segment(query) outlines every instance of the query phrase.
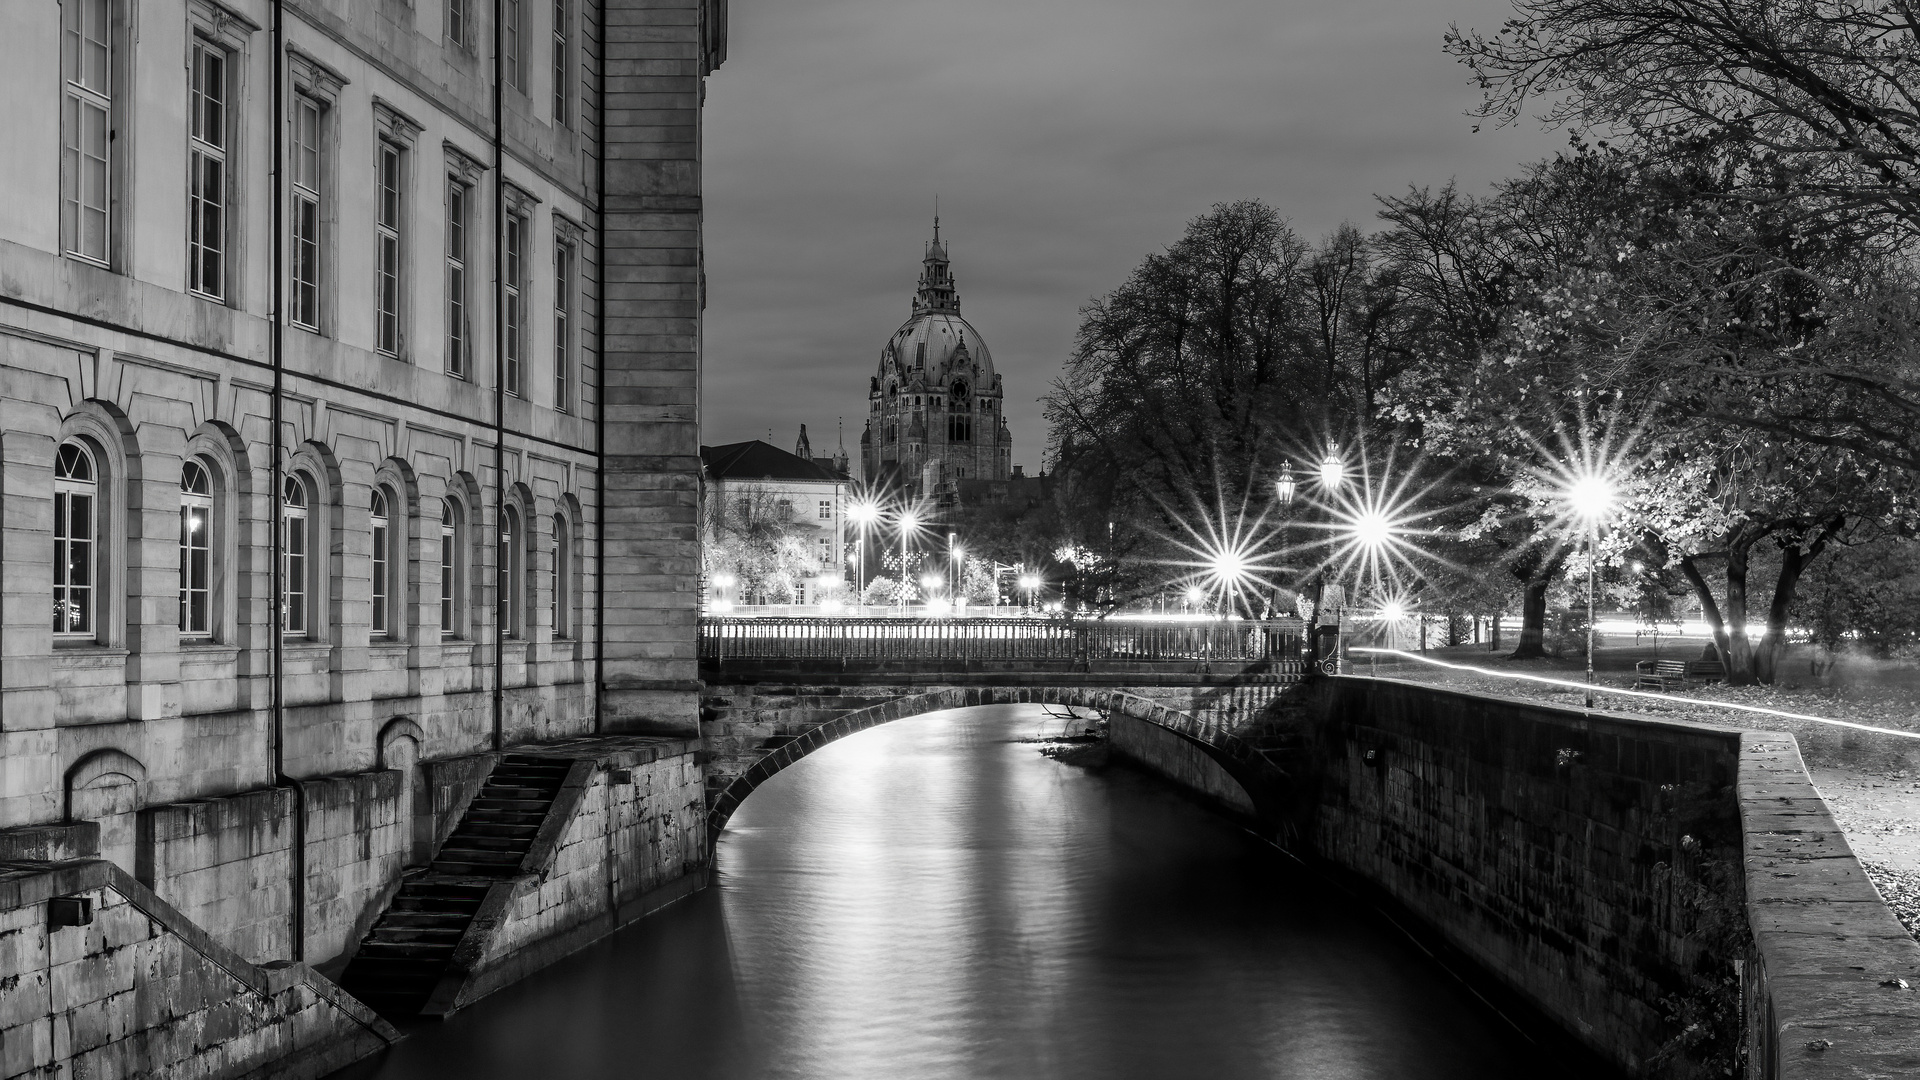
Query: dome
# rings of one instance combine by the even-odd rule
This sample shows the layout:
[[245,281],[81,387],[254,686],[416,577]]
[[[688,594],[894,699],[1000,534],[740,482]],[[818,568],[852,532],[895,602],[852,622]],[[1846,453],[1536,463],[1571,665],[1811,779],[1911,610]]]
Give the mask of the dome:
[[992,391],[995,378],[990,352],[976,330],[957,313],[930,312],[915,315],[893,334],[883,352],[879,375],[883,384],[889,374],[897,374],[904,383],[918,378],[929,385],[944,385],[954,376],[965,376],[978,391]]

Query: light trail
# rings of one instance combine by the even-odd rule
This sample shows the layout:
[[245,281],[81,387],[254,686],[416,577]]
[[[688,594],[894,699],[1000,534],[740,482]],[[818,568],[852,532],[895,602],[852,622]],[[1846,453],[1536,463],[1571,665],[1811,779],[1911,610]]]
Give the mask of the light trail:
[[[1667,702],[1682,701],[1708,707],[1721,708],[1811,722],[1910,739],[1920,740],[1920,732],[1912,732],[1756,706],[1620,688],[1608,688],[1596,685],[1593,692]],[[1495,671],[1468,665],[1445,662],[1401,650],[1367,647],[1352,647],[1349,652],[1397,656],[1434,666],[1492,677],[1539,683],[1581,691],[1588,689],[1587,683],[1527,674]]]

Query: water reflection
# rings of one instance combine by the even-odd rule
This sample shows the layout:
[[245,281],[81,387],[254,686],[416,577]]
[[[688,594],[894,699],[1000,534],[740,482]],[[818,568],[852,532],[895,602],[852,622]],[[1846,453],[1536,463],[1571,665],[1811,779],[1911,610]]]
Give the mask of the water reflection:
[[1033,708],[989,707],[905,720],[827,747],[762,787],[735,815],[719,849],[719,885],[438,1025],[426,1026],[383,1059],[352,1071],[354,1077],[1025,1078],[1298,1077],[1316,1080],[1527,1077],[1585,1067],[1580,1062],[1540,1062],[1526,1042],[1374,919],[1355,914],[1250,837],[1150,779],[1122,768],[1092,773],[1045,759],[1020,738],[1061,726]]

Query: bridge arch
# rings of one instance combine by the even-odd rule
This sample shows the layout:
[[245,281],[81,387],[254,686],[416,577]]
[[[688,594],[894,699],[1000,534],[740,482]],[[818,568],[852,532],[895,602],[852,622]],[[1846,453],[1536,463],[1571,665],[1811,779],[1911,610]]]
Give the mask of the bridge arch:
[[1166,730],[1197,746],[1247,792],[1263,825],[1276,828],[1284,826],[1286,776],[1251,744],[1217,722],[1174,710],[1140,696],[1118,690],[1095,687],[1017,687],[971,686],[941,688],[898,698],[847,713],[798,736],[761,756],[713,799],[708,812],[707,846],[710,855],[731,816],[751,793],[780,772],[819,749],[846,736],[907,717],[976,706],[1030,704],[1088,708],[1110,714],[1119,713]]

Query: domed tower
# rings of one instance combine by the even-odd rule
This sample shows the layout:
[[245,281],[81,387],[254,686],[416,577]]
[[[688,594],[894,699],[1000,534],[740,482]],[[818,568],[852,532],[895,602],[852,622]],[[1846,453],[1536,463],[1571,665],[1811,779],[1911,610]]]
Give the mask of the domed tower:
[[870,483],[887,483],[907,488],[912,495],[932,495],[941,486],[968,479],[1007,480],[1011,471],[1011,439],[1002,414],[1003,390],[984,339],[960,314],[960,298],[936,216],[933,239],[927,244],[910,318],[890,337],[881,352],[877,374],[870,382],[870,415],[862,440],[862,476]]

